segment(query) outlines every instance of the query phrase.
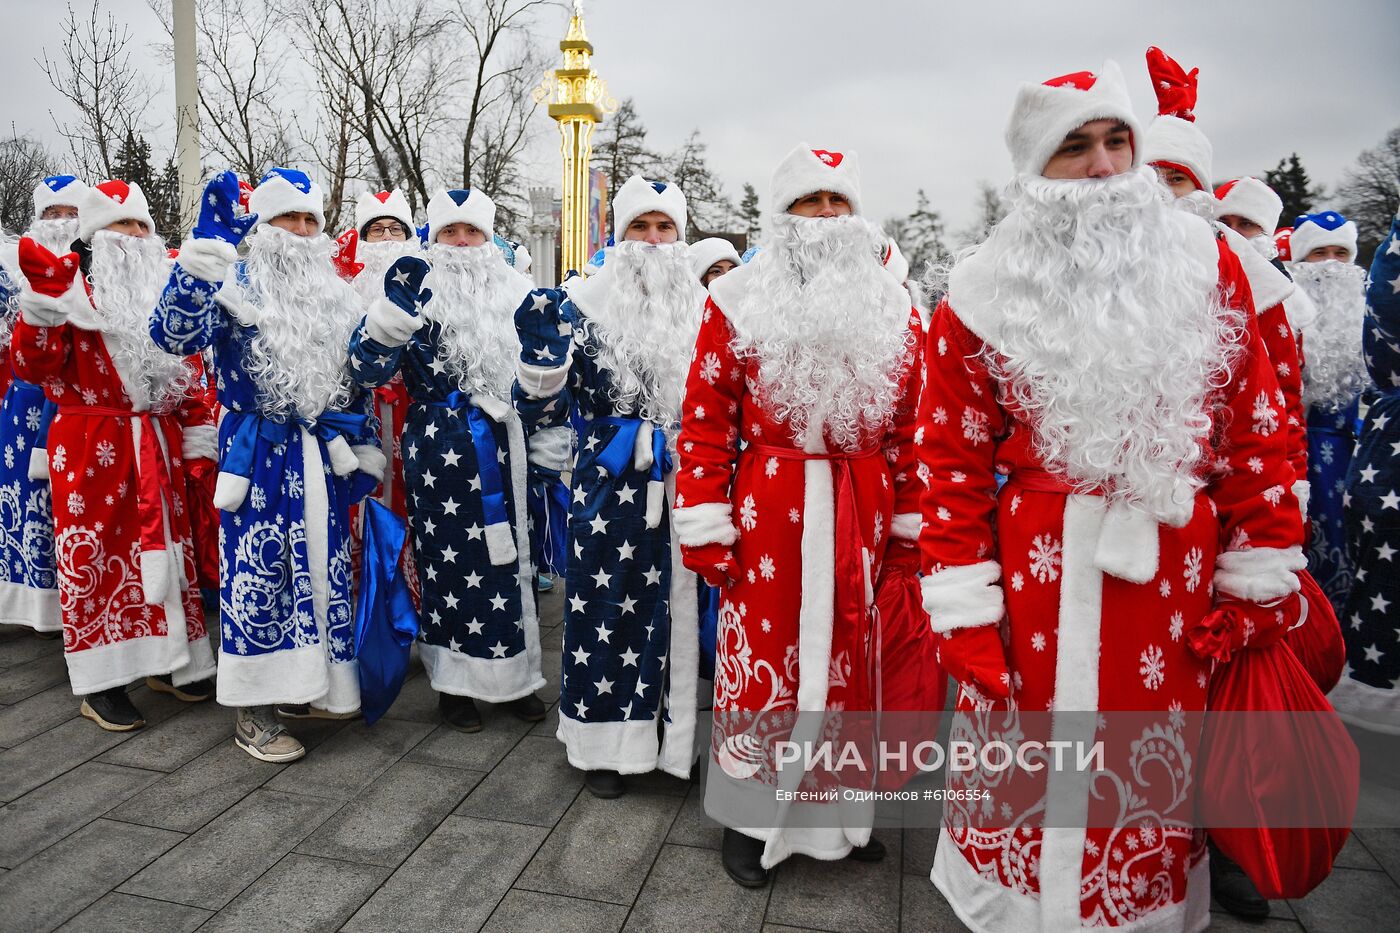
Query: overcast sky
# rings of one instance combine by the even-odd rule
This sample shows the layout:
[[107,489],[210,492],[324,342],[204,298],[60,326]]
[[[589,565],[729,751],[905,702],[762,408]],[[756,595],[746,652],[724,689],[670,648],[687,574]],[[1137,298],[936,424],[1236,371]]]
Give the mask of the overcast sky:
[[[1375,145],[1400,119],[1400,4],[1392,0],[1270,0],[1180,0],[1172,4],[1014,0],[956,4],[925,0],[590,0],[585,11],[597,67],[616,98],[634,97],[654,148],[670,149],[695,128],[709,144],[711,162],[736,202],[742,182],[753,182],[765,198],[772,166],[796,143],[860,153],[866,211],[878,220],[909,211],[917,188],[923,188],[954,229],[971,219],[977,180],[1003,183],[1011,170],[1001,134],[1018,83],[1098,67],[1106,57],[1121,63],[1143,122],[1156,110],[1144,63],[1145,48],[1157,44],[1189,68],[1200,67],[1199,125],[1214,141],[1216,179],[1263,171],[1295,149],[1316,181],[1332,186],[1360,151]],[[21,131],[53,135],[48,110],[60,106],[34,59],[42,47],[58,48],[62,15],[54,0],[5,0],[10,28],[0,33],[0,119]],[[107,0],[143,44],[161,39],[160,28],[143,0]],[[543,113],[536,155],[540,180],[557,185],[554,131]],[[563,10],[556,28],[543,29],[540,40],[553,49],[566,24]],[[171,109],[174,95],[166,93],[156,106]]]

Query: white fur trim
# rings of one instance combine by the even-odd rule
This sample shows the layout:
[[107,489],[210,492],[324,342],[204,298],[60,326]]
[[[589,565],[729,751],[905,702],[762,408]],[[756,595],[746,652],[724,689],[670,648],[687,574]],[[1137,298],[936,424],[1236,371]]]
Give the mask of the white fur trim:
[[566,710],[561,710],[556,736],[564,745],[570,765],[581,770],[615,770],[622,774],[641,774],[656,770],[659,746],[657,735],[657,717],[622,721],[587,723],[571,718]]
[[142,550],[140,554],[140,573],[145,605],[160,605],[164,603],[170,590],[171,575],[170,570],[170,553],[165,550]]
[[[329,577],[329,513],[330,509],[329,480],[325,475],[319,441],[303,427],[299,429],[302,446],[307,567],[311,583],[314,613],[320,650],[327,672],[326,693],[316,701],[321,707],[333,712],[348,712],[359,708],[360,704],[355,662],[333,662],[330,656],[328,622],[330,588]],[[343,436],[337,436],[334,440],[339,441],[352,461],[351,472],[358,463]],[[335,448],[334,441],[326,447]]]
[[1309,221],[1295,227],[1290,238],[1290,254],[1294,263],[1305,261],[1310,253],[1315,249],[1326,246],[1340,246],[1348,249],[1353,261],[1357,259],[1358,228],[1353,221],[1347,221],[1334,230],[1326,230],[1315,222]]
[[373,478],[378,482],[382,482],[386,474],[387,462],[387,457],[379,447],[372,444],[361,444],[350,447],[356,459],[358,470]]
[[850,203],[854,214],[860,214],[862,205],[859,161],[855,152],[847,151],[814,150],[805,141],[789,152],[775,168],[770,185],[770,213],[783,214],[799,199],[819,191],[827,191],[843,195]]
[[345,436],[337,434],[325,443],[332,470],[337,476],[348,476],[359,468],[359,461]]
[[1069,133],[1089,122],[1099,119],[1118,119],[1131,129],[1134,141],[1133,167],[1142,164],[1142,129],[1133,111],[1121,69],[1110,59],[1100,68],[1093,86],[1086,90],[1070,87],[1050,87],[1044,84],[1021,84],[1005,134],[1005,139],[1016,173],[1039,175],[1054,152]]
[[235,278],[226,279],[214,296],[214,300],[238,323],[247,327],[256,327],[261,317],[261,311],[247,299],[244,291]]
[[41,632],[62,631],[62,624],[58,588],[41,589],[12,581],[0,581],[0,624],[22,626]]
[[79,208],[79,238],[90,242],[95,233],[116,222],[132,219],[145,223],[150,230],[154,231],[155,225],[150,213],[147,199],[137,182],[127,182],[126,193],[118,199],[116,190],[111,195],[101,187],[114,184],[108,180],[87,189],[83,203]]
[[917,541],[923,524],[922,514],[918,512],[912,513],[897,513],[893,515],[890,527],[890,533],[893,537],[908,541]]
[[1306,480],[1296,480],[1292,486],[1292,491],[1299,503],[1300,509],[1301,519],[1305,526],[1309,520],[1310,482]]
[[572,427],[564,426],[539,429],[528,439],[528,459],[531,464],[563,473],[568,469],[572,453],[573,435]]
[[1318,317],[1319,312],[1316,305],[1303,288],[1296,288],[1285,301],[1284,306],[1285,315],[1295,336],[1312,325]]
[[329,677],[325,651],[320,644],[312,644],[258,655],[242,656],[230,651],[220,651],[218,659],[217,697],[218,704],[228,707],[247,707],[283,703],[310,703],[323,697],[328,693]]
[[478,393],[472,396],[471,403],[481,410],[494,421],[501,424],[506,424],[513,420],[519,420],[510,403],[490,395]]
[[634,436],[633,455],[633,468],[639,473],[647,473],[651,468],[654,461],[652,442],[655,430],[655,426],[649,421],[644,420]]
[[237,261],[237,250],[233,244],[217,239],[188,239],[181,245],[176,261],[188,274],[209,283],[220,283],[227,279],[233,263]]
[[1297,592],[1302,588],[1296,572],[1305,569],[1307,562],[1300,546],[1285,548],[1257,548],[1221,552],[1216,558],[1214,584],[1217,592],[1246,601],[1257,603],[1272,601]]
[[923,605],[935,632],[945,633],[959,629],[999,624],[1005,612],[1004,590],[1000,585],[1001,567],[997,562],[988,560],[975,564],[944,568],[925,575],[920,582]]
[[1217,223],[1217,228],[1222,234],[1231,250],[1238,258],[1249,284],[1256,313],[1261,315],[1266,311],[1288,299],[1298,289],[1292,280],[1277,267],[1267,260],[1242,236],[1224,224]]
[[42,447],[31,448],[28,470],[28,479],[38,482],[48,482],[50,478],[49,465],[49,457],[47,449]]
[[1336,686],[1328,693],[1328,698],[1343,722],[1374,732],[1391,735],[1400,735],[1400,688],[1380,688],[1364,684],[1353,679],[1348,668]]
[[469,697],[489,703],[504,703],[521,698],[546,685],[546,681],[540,672],[538,663],[533,663],[527,650],[505,658],[489,659],[476,657],[440,646],[421,642],[416,646],[432,687],[438,693]]
[[408,313],[386,298],[375,299],[368,309],[365,320],[365,329],[369,337],[388,348],[400,347],[406,344],[424,323],[422,316]]
[[563,365],[555,367],[540,367],[521,361],[517,361],[517,380],[523,392],[532,399],[541,399],[550,398],[559,394],[566,384],[571,366],[570,360],[566,360]]
[[711,544],[733,545],[738,538],[738,532],[732,521],[732,505],[727,502],[712,502],[693,505],[672,510],[672,522],[679,544],[688,548]]
[[231,512],[239,509],[247,496],[250,486],[250,479],[237,474],[222,471],[217,475],[213,503],[217,509]]
[[345,662],[330,661],[326,666],[328,687],[326,693],[311,702],[318,707],[332,713],[349,713],[359,711],[361,704],[358,675],[358,661],[353,659]]
[[275,217],[294,212],[305,212],[313,214],[317,219],[318,230],[323,231],[325,226],[323,190],[316,181],[310,180],[309,189],[304,192],[295,187],[287,178],[279,174],[268,173],[249,196],[248,211],[258,215],[258,226],[269,224]]
[[1245,176],[1226,183],[1217,190],[1217,217],[1238,216],[1260,226],[1266,234],[1272,237],[1277,228],[1283,207],[1280,197],[1266,183],[1255,177]]
[[1149,582],[1157,575],[1159,557],[1159,531],[1157,519],[1125,502],[1118,502],[1108,509],[1101,528],[1094,554],[1094,565],[1105,573],[1133,583],[1142,584]]
[[1142,162],[1151,165],[1164,164],[1182,169],[1193,178],[1199,190],[1212,193],[1212,174],[1213,148],[1209,140],[1196,124],[1173,115],[1166,114],[1157,116],[1148,127],[1142,145]]
[[[505,420],[511,488],[514,503],[515,537],[518,542],[529,542],[529,510],[525,506],[528,493],[528,460],[522,422],[511,411],[512,416]],[[528,547],[517,547],[517,571],[520,591],[521,611],[521,624],[524,630],[526,650],[532,676],[530,683],[534,684],[540,677],[542,653],[539,630],[537,605],[534,590],[536,571]]]
[[652,212],[659,212],[672,219],[677,229],[680,239],[684,241],[688,218],[686,198],[680,187],[672,183],[659,181],[654,183],[664,186],[659,193],[650,181],[635,173],[619,188],[612,199],[614,239],[621,241],[629,224],[640,215]]
[[395,189],[390,191],[360,193],[356,201],[355,210],[355,220],[356,230],[363,236],[365,228],[374,220],[387,217],[397,220],[405,226],[411,238],[416,236],[412,212],[405,196],[401,190]]
[[659,527],[665,503],[665,480],[648,480],[646,494],[646,506],[644,518],[645,525],[649,530]]
[[495,203],[485,192],[477,188],[464,189],[468,195],[459,206],[446,189],[439,189],[430,199],[426,207],[429,245],[436,242],[437,235],[444,228],[455,223],[464,223],[475,227],[486,235],[488,242],[494,235]]
[[[47,208],[54,206],[65,206],[81,210],[86,201],[88,186],[76,177],[70,180],[55,189],[48,184],[48,179],[41,180],[33,191],[34,217],[39,220]],[[60,184],[57,180],[53,184]]]
[[33,326],[43,328],[59,326],[67,321],[69,314],[69,308],[61,298],[54,298],[34,291],[26,285],[20,292],[20,307],[23,320]]
[[485,529],[485,540],[490,561],[493,566],[502,566],[516,561],[518,555],[509,522],[500,522],[487,525]]
[[730,241],[722,237],[709,237],[698,241],[690,246],[690,255],[691,267],[698,279],[702,279],[710,267],[721,261],[728,260],[738,267],[742,261],[740,255]]
[[[699,696],[698,577],[683,565],[681,552],[673,525],[670,530],[670,558],[672,566],[669,603],[671,632],[669,641],[666,670],[668,681],[663,707],[669,720],[664,729],[658,759],[659,769],[678,778],[687,779],[696,754],[695,739]],[[674,475],[666,477],[664,493],[674,497]]]
[[211,424],[201,424],[183,427],[182,436],[182,447],[181,451],[182,459],[187,462],[196,459],[207,459],[216,460],[218,456],[217,427]]

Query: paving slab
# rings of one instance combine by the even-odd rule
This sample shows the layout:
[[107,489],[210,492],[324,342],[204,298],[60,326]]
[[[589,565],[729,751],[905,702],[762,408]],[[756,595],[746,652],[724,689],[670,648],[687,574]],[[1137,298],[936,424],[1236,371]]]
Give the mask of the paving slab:
[[881,828],[874,833],[887,847],[886,859],[878,863],[862,863],[849,860],[821,861],[799,856],[789,859],[780,866],[775,876],[767,916],[769,921],[803,927],[825,927],[845,933],[883,933],[899,925],[901,872],[893,869],[901,864],[900,832]]
[[0,933],[45,933],[73,917],[184,839],[183,835],[167,831],[98,819],[0,877]]
[[950,905],[925,874],[922,878],[906,873],[901,882],[900,903],[900,930],[910,933],[924,933],[931,930],[940,933],[966,933],[967,928],[957,917]]
[[320,825],[341,805],[339,801],[258,789],[123,885],[120,891],[215,910],[221,909]]
[[290,766],[266,763],[254,759],[228,739],[172,773],[162,776],[148,787],[111,811],[110,818],[192,834]]
[[471,792],[455,811],[457,815],[503,820],[553,827],[573,802],[583,786],[583,773],[569,766],[563,745],[552,738],[526,735],[507,755]]
[[1366,870],[1381,871],[1382,866],[1361,840],[1353,834],[1347,840],[1344,846],[1334,861],[1334,868],[1346,868]]
[[400,693],[386,715],[389,718],[428,723],[436,725],[443,721],[439,710],[439,694],[433,690],[427,675],[420,672],[406,681]]
[[1389,828],[1355,830],[1353,835],[1360,840],[1367,850],[1393,881],[1400,883],[1400,829]]
[[453,933],[480,928],[494,911],[546,834],[543,828],[518,824],[449,816],[346,924],[344,933],[381,933],[386,930],[404,929],[422,933]]
[[353,722],[328,739],[293,767],[268,783],[268,789],[347,800],[361,791],[432,731],[427,724],[384,718],[371,727],[362,721]]
[[503,711],[482,708],[483,730],[476,733],[462,733],[444,724],[437,727],[407,755],[410,759],[445,766],[477,771],[489,771],[497,765],[530,729],[530,725]]
[[402,760],[396,763],[297,847],[299,853],[392,868],[400,865],[482,779],[483,773]]
[[725,873],[718,853],[710,850],[666,844],[661,850],[623,929],[640,933],[686,933],[706,929],[731,930],[753,930],[762,923],[770,894],[770,888],[749,889],[735,884]]
[[13,800],[129,739],[134,733],[117,733],[104,731],[88,720],[75,718],[0,753],[0,775],[6,776],[0,783],[0,800]]
[[163,901],[111,892],[58,928],[58,933],[152,933],[191,933],[214,914],[210,911]]
[[0,866],[13,867],[95,819],[158,779],[160,773],[93,762],[88,762],[61,775],[0,809]]
[[[12,705],[0,707],[0,748],[13,747],[65,722],[79,716],[80,700],[72,694],[68,684],[64,682],[39,692]],[[5,677],[0,672],[0,681]]]
[[1359,930],[1378,930],[1377,921],[1393,924],[1400,915],[1400,890],[1384,872],[1349,869],[1337,869],[1304,899],[1289,902],[1298,919],[1309,933],[1355,933]]
[[722,843],[723,827],[704,812],[704,786],[694,785],[686,797],[666,839],[667,843],[719,850]]
[[286,856],[248,887],[202,928],[199,933],[262,933],[270,929],[311,933],[333,933],[345,923],[391,872],[386,868],[319,858],[293,853]]
[[1294,920],[1271,917],[1262,921],[1251,921],[1238,918],[1223,912],[1212,912],[1208,928],[1211,933],[1307,933],[1304,927]]
[[234,730],[236,711],[216,704],[212,700],[196,704],[187,704],[173,716],[154,726],[149,726],[133,735],[131,739],[101,756],[100,761],[167,772],[176,770],[222,741],[229,740]]
[[630,905],[636,899],[683,799],[659,794],[646,794],[634,790],[615,800],[601,800],[588,793],[580,794],[526,868],[515,886],[524,889]]
[[482,929],[481,933],[590,933],[618,933],[627,917],[629,911],[625,906],[523,890],[510,890]]
[[61,654],[47,654],[5,669],[0,680],[0,703],[13,704],[55,685],[69,683],[66,662]]
[[11,631],[0,637],[0,670],[6,670],[46,656],[62,655],[62,638],[45,639],[33,634],[31,629],[15,626]]

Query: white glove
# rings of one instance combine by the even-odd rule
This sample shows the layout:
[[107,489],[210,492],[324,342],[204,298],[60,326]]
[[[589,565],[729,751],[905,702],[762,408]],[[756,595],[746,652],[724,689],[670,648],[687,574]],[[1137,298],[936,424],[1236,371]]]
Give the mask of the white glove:
[[26,284],[21,290],[20,299],[21,314],[25,322],[37,327],[57,327],[68,321],[69,312],[65,303],[66,297],[53,298],[36,292]]
[[380,298],[371,305],[366,316],[366,333],[375,341],[387,347],[402,347],[423,324],[422,316],[407,313],[386,298]]

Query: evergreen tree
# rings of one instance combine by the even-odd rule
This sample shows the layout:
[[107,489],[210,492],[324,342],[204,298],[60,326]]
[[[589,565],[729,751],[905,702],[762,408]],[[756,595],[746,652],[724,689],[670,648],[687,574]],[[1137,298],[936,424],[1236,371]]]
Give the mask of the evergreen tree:
[[159,176],[153,180],[153,190],[148,196],[157,231],[168,240],[178,242],[182,237],[184,232],[182,224],[180,194],[180,184],[178,168],[173,155],[168,158]]
[[915,209],[907,216],[890,221],[886,226],[886,231],[898,244],[909,264],[911,278],[922,279],[931,264],[946,263],[952,256],[945,242],[946,231],[940,214],[932,208],[924,189],[919,189],[916,196]]
[[1323,195],[1321,187],[1315,188],[1296,151],[1285,159],[1281,159],[1275,169],[1264,172],[1264,180],[1279,196],[1283,203],[1280,225],[1292,227],[1295,217],[1312,211],[1317,200]]
[[976,245],[986,239],[992,228],[1006,215],[1006,208],[996,187],[985,181],[980,181],[978,186],[977,219],[958,236],[962,246]]
[[691,241],[721,230],[731,222],[734,214],[733,204],[724,193],[722,184],[709,167],[707,161],[707,144],[701,140],[699,130],[694,130],[687,138],[684,144],[664,161],[661,173],[665,179],[679,186],[686,195],[689,221],[686,236]]
[[743,184],[743,194],[738,207],[737,219],[741,228],[741,232],[746,234],[748,248],[757,245],[761,234],[761,212],[759,198],[752,184],[747,183]]
[[638,114],[633,99],[627,98],[602,126],[600,137],[592,149],[591,168],[602,171],[607,175],[610,192],[616,192],[631,175],[636,174],[651,177],[657,174],[659,157],[646,146],[647,131]]
[[1363,151],[1345,174],[1336,192],[1336,200],[1341,211],[1357,225],[1359,234],[1357,261],[1368,268],[1376,250],[1387,234],[1400,204],[1400,193],[1395,185],[1400,173],[1400,127],[1395,127],[1376,147]]

